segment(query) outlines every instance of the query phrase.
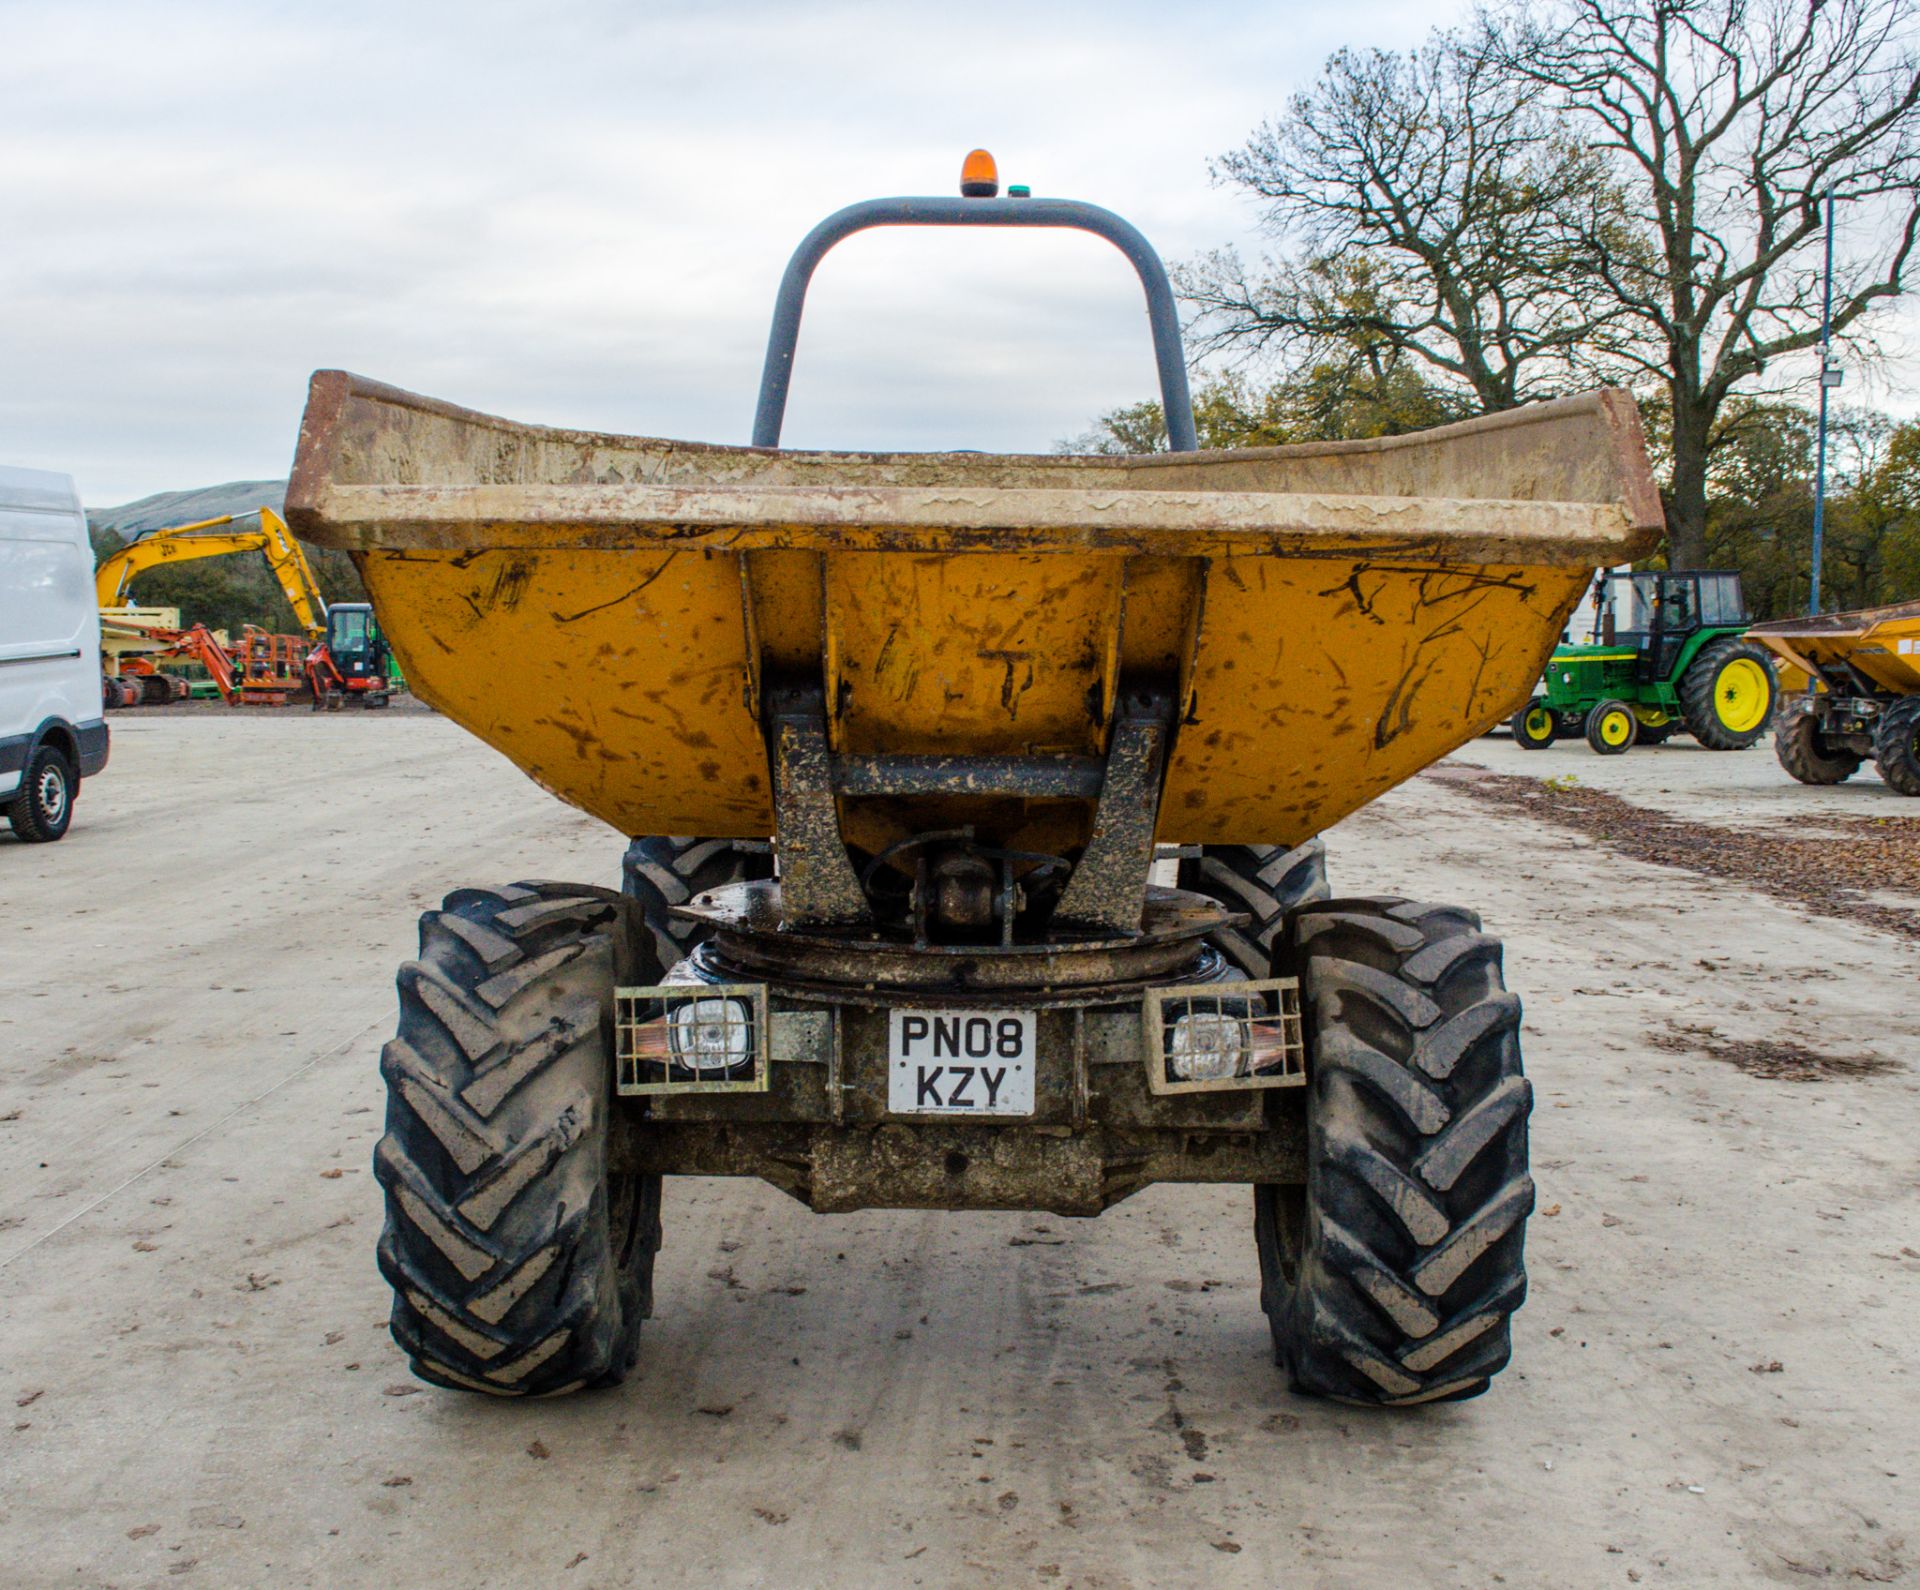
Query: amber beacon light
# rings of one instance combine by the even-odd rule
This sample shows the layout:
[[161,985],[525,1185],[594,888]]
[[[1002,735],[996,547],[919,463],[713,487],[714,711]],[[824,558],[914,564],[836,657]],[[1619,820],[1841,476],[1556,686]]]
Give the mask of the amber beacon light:
[[967,154],[962,165],[960,188],[961,196],[970,198],[995,197],[999,191],[999,181],[996,163],[992,155],[984,149],[974,149]]

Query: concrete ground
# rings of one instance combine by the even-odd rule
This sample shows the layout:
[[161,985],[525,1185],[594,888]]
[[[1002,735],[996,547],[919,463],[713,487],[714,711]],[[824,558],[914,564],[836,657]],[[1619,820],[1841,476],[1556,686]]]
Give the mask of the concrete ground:
[[[383,1104],[375,1066],[417,913],[447,887],[541,875],[612,881],[620,843],[438,717],[205,715],[115,719],[114,759],[58,846],[0,845],[0,1564],[8,1585],[1244,1585],[1722,1585],[1920,1581],[1920,943],[1624,856],[1601,841],[1475,802],[1456,783],[1417,779],[1329,836],[1336,887],[1471,902],[1508,941],[1508,979],[1525,997],[1539,1203],[1514,1365],[1482,1400],[1387,1416],[1293,1398],[1270,1363],[1244,1190],[1155,1189],[1095,1221],[913,1212],[817,1217],[757,1183],[670,1183],[657,1298],[638,1375],[619,1391],[551,1403],[494,1404],[419,1388],[389,1340],[373,1249],[381,1215],[368,1164]],[[1791,826],[1811,810],[1918,818],[1871,779],[1817,793],[1785,782],[1766,749],[1721,757],[1675,747],[1603,760],[1574,745],[1538,757],[1487,739],[1455,762],[1580,781],[1708,822]],[[1719,1041],[1776,1040],[1889,1068],[1825,1082],[1770,1081],[1730,1063]]]

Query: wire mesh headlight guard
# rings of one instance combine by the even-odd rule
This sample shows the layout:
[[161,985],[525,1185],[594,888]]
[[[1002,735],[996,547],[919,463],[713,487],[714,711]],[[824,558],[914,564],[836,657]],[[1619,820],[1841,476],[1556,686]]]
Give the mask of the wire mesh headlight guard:
[[616,1093],[625,1096],[671,1093],[758,1092],[768,1089],[768,1001],[764,984],[708,984],[691,982],[616,989]]
[[1147,992],[1143,1014],[1145,1060],[1150,1091],[1157,1095],[1305,1085],[1306,1075],[1297,978],[1278,979],[1157,988]]

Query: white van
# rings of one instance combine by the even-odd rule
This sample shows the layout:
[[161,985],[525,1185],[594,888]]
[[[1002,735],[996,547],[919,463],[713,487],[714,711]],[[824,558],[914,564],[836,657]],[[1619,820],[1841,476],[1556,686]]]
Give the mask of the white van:
[[81,781],[102,770],[108,759],[109,735],[103,715],[98,613],[86,520],[71,477],[46,471],[0,467],[0,799],[15,835],[27,843],[57,840],[67,831]]

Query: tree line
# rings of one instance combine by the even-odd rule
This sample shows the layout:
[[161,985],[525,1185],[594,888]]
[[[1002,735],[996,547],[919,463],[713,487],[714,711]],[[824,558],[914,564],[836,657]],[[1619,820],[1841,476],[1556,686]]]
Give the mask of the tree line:
[[[1671,567],[1740,567],[1757,612],[1805,605],[1811,521],[1812,425],[1801,400],[1821,370],[1824,207],[1831,198],[1838,218],[1831,317],[1835,346],[1856,371],[1881,357],[1875,329],[1903,286],[1920,232],[1920,70],[1912,0],[1494,0],[1410,52],[1340,50],[1286,107],[1213,165],[1216,179],[1256,199],[1271,249],[1255,261],[1224,248],[1175,268],[1195,353],[1238,372],[1200,383],[1198,423],[1209,446],[1391,434],[1611,382],[1639,396],[1662,479]],[[1823,582],[1831,604],[1920,595],[1920,430],[1849,410],[1836,428]],[[1105,415],[1076,446],[1165,446],[1150,403]]]

